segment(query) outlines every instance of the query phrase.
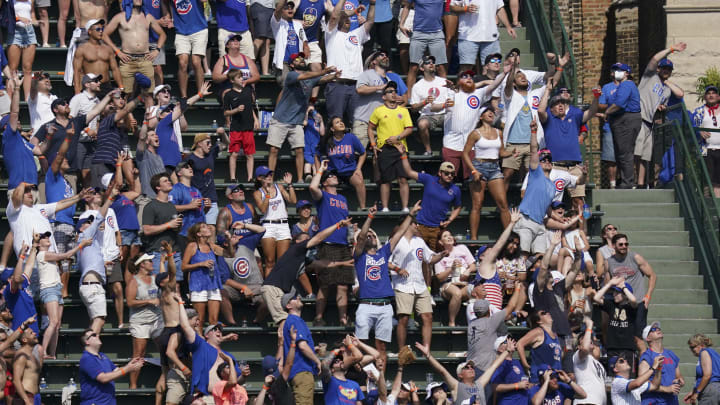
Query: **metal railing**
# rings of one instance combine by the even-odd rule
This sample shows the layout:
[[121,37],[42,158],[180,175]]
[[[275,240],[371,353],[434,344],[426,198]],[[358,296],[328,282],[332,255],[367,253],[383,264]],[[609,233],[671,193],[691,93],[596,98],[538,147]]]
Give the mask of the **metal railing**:
[[680,163],[673,182],[682,211],[688,225],[691,242],[709,293],[710,302],[716,316],[720,315],[720,236],[718,232],[717,218],[720,211],[719,200],[714,197],[712,184],[701,151],[700,145],[685,106],[681,103],[667,108],[669,112],[680,109],[679,119],[671,120],[655,127],[659,131],[663,131],[674,139],[676,162]]

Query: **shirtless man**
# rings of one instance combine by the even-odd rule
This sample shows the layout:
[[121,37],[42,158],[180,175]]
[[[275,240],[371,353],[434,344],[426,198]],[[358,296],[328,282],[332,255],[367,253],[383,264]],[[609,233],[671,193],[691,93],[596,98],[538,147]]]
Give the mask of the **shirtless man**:
[[110,71],[112,71],[112,76],[118,87],[123,87],[120,71],[116,60],[113,54],[112,48],[102,42],[102,34],[105,24],[105,20],[97,20],[93,19],[86,24],[89,40],[78,47],[75,53],[73,62],[74,76],[74,84],[75,94],[79,93],[83,90],[82,85],[82,77],[87,73],[91,73],[102,76],[99,97],[101,98],[111,90],[110,79]]
[[[24,321],[20,328],[19,328],[9,335],[4,331],[0,331],[0,353],[3,353],[0,357],[0,387],[5,387],[7,380],[8,362],[11,367],[13,364],[12,360],[16,352],[12,349],[10,349],[18,339],[22,336],[29,325],[35,322],[35,316],[34,316]],[[0,403],[5,401],[5,390],[0,390]],[[6,360],[7,353],[11,353],[13,354],[10,358]]]
[[[73,0],[74,17],[76,28],[74,29],[66,57],[66,63],[64,79],[67,86],[73,86],[74,80],[74,55],[78,46],[88,40],[86,25],[92,20],[102,20],[107,21],[107,15],[109,3],[105,0]],[[47,9],[43,12],[47,15]]]
[[16,395],[13,399],[13,405],[31,405],[40,403],[39,385],[40,373],[43,364],[42,347],[39,343],[38,336],[31,328],[25,329],[20,339],[22,345],[20,350],[17,351],[13,362],[13,384],[16,391]]
[[[173,255],[172,246],[166,241],[161,242],[162,247],[161,270],[156,276],[155,284],[161,289],[160,302],[160,306],[162,310],[164,323],[164,327],[161,333],[155,340],[161,355],[161,362],[162,374],[156,385],[156,403],[162,403],[162,398],[166,390],[167,373],[170,366],[166,352],[171,336],[178,332],[179,318],[179,314],[177,310],[177,305],[173,297],[176,291],[179,291],[176,279],[176,268],[174,260],[168,260]],[[167,266],[167,272],[163,271],[163,266]]]
[[[151,89],[155,88],[153,62],[159,53],[159,48],[163,47],[167,36],[159,23],[151,14],[145,14],[143,10],[143,0],[133,0],[133,6],[130,18],[128,20],[124,11],[115,15],[105,28],[101,39],[111,47],[120,60],[119,69],[122,76],[123,87],[129,91],[133,89],[135,72],[140,72],[151,80]],[[118,27],[122,43],[121,48],[117,48],[110,38]],[[151,48],[149,41],[149,34],[151,28],[158,36],[157,45]],[[149,96],[147,102],[151,104]]]

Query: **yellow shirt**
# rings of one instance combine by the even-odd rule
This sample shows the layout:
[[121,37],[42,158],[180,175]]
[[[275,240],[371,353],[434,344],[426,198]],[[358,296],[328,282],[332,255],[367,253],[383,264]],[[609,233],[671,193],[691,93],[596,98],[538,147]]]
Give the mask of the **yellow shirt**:
[[[413,124],[408,110],[403,107],[397,107],[393,109],[389,108],[384,105],[382,105],[374,110],[370,118],[370,122],[377,126],[377,147],[381,149],[389,137],[399,135],[407,128],[412,128]],[[401,141],[407,151],[407,145],[405,139]]]

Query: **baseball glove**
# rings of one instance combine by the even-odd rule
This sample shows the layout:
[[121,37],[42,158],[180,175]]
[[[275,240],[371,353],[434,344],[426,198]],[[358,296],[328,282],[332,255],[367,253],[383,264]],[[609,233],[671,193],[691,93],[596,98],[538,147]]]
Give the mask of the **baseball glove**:
[[408,346],[403,346],[398,353],[398,365],[405,366],[410,364],[415,361],[416,357],[412,349]]

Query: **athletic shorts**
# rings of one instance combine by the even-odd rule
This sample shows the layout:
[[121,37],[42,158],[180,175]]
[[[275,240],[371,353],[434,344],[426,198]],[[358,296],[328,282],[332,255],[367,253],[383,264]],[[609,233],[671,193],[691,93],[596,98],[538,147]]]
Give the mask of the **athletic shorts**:
[[254,131],[230,131],[229,135],[230,143],[228,151],[232,153],[238,152],[242,149],[245,155],[254,155],[256,151],[254,136]]
[[373,329],[376,339],[390,343],[392,339],[393,329],[393,309],[391,304],[383,305],[375,305],[360,303],[356,311],[355,318],[355,334],[359,339],[364,340],[369,339],[369,332]]

